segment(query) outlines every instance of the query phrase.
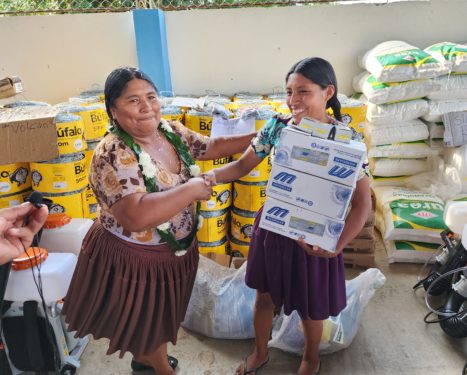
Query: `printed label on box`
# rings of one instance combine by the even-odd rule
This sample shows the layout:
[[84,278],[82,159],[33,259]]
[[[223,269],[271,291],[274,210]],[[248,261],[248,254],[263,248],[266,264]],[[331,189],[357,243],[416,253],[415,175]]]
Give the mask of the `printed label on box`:
[[341,220],[345,218],[353,193],[353,188],[321,178],[287,168],[278,164],[274,163],[269,180],[266,192],[267,196],[274,198],[296,205],[305,209],[337,219]]
[[318,214],[290,204],[268,197],[264,206],[260,222],[260,227],[293,239],[297,239],[302,236],[307,244],[318,246],[325,250],[333,252],[344,226],[344,221],[338,220],[333,220],[326,216]]

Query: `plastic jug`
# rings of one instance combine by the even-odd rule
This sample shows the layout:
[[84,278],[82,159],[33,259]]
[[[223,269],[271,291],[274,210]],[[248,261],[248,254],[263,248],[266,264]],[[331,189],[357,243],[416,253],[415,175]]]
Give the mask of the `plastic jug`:
[[[42,289],[45,302],[49,306],[65,296],[68,290],[77,261],[77,255],[70,253],[49,253],[48,256],[36,256],[33,264],[41,263],[37,266],[27,268],[26,266],[29,261],[22,259],[17,262],[13,261],[5,293],[4,299],[8,301],[21,302],[32,300],[41,301],[33,276],[38,282],[39,270],[42,283]],[[39,259],[37,258],[42,258],[42,263]],[[18,266],[14,265],[18,262]]]
[[78,256],[84,237],[94,222],[90,219],[84,218],[72,218],[62,212],[57,214],[49,214],[43,230],[40,242],[40,246],[46,249],[50,253],[56,253],[60,252],[65,253],[72,253]]

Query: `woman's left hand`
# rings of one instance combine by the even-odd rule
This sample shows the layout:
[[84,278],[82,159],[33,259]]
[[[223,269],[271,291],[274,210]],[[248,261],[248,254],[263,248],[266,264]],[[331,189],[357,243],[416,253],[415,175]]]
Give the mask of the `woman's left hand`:
[[309,255],[311,255],[323,258],[332,258],[336,257],[339,253],[340,252],[334,252],[334,253],[323,249],[318,246],[313,246],[309,245],[305,242],[303,237],[301,237],[296,241],[301,248]]

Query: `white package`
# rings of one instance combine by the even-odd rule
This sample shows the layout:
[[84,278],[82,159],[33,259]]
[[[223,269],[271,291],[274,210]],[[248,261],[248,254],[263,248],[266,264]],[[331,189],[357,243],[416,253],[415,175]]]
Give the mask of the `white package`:
[[394,102],[411,100],[425,97],[426,96],[439,89],[440,85],[441,84],[433,79],[414,80],[402,82],[386,82],[388,83],[379,82],[370,74],[367,71],[354,78],[353,83],[354,90],[357,90],[365,95],[369,102],[376,104],[384,104]]
[[421,140],[422,141],[406,142],[402,142],[391,144],[372,146],[374,147],[369,148],[368,155],[369,158],[389,158],[406,159],[423,158],[427,157],[431,155],[436,155],[438,152],[430,148],[425,141]]
[[306,243],[310,245],[316,245],[327,251],[334,252],[339,238],[343,229],[345,222],[341,220],[333,219],[282,201],[267,197],[266,201],[264,205],[259,226],[262,228],[296,240],[303,236]]
[[429,134],[427,126],[419,118],[411,121],[376,126],[367,122],[365,125],[364,133],[368,146],[371,147],[378,145],[384,145],[402,142],[410,142],[424,140],[428,138]]
[[273,163],[273,165],[267,187],[266,193],[268,197],[275,198],[317,213],[341,220],[344,219],[352,198],[353,188],[315,176],[293,170],[283,166]]
[[467,74],[452,74],[439,77],[433,80],[439,85],[439,89],[433,91],[427,95],[427,99],[440,100],[467,100]]
[[390,124],[396,122],[404,122],[416,119],[428,113],[429,110],[427,101],[422,99],[411,100],[397,103],[377,105],[373,103],[368,103],[367,114],[367,120],[373,124],[380,125]]
[[370,72],[379,82],[398,82],[435,77],[441,75],[446,74],[449,70],[444,64],[438,61],[426,52],[403,41],[387,41],[377,45],[365,53],[363,57],[359,60],[359,65]]
[[366,147],[364,143],[352,140],[347,144],[314,137],[307,133],[290,127],[285,127],[282,132],[277,147],[274,162],[293,169],[320,177],[346,185],[354,187],[358,178],[363,162],[366,156]]
[[403,159],[381,158],[369,158],[369,165],[370,173],[375,176],[389,177],[413,175],[430,170],[430,163],[427,158],[413,159]]
[[443,115],[452,112],[467,111],[467,100],[427,100],[428,106],[428,112],[421,117],[428,122],[443,122]]

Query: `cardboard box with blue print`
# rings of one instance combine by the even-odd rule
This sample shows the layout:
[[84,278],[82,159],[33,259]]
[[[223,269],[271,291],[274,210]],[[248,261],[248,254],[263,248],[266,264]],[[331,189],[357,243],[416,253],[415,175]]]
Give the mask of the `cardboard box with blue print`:
[[305,242],[311,245],[315,245],[334,253],[339,238],[342,232],[344,225],[344,221],[331,218],[302,208],[270,197],[268,197],[265,202],[261,219],[259,224],[261,228],[280,234],[293,239],[297,239],[303,235]]
[[328,216],[334,219],[343,220],[345,217],[350,204],[354,188],[317,177],[285,167],[274,162],[266,192],[267,196],[286,202],[317,213]]
[[314,137],[305,132],[288,127],[285,127],[282,131],[275,155],[274,162],[283,166],[332,181],[352,187],[355,187],[366,153],[366,148],[364,143],[352,140],[347,144]]

